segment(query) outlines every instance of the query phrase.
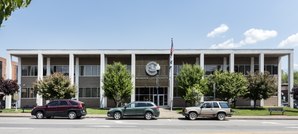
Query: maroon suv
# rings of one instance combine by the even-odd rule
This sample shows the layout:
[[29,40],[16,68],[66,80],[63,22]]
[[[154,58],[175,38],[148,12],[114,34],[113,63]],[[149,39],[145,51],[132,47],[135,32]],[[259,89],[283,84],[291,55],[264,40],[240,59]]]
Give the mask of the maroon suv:
[[58,117],[67,117],[70,119],[81,118],[81,117],[86,115],[87,114],[86,109],[84,103],[79,101],[66,99],[62,99],[60,100],[54,100],[48,103],[47,105],[43,106],[38,106],[33,108],[31,112],[31,115],[36,116],[37,119],[41,119],[45,117],[47,118],[51,118],[55,116]]

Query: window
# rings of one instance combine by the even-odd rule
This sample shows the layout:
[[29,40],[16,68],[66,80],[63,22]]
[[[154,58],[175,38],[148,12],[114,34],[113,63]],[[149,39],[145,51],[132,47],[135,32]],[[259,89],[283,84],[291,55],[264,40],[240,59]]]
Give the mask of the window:
[[37,76],[37,65],[22,65],[22,76]]
[[24,98],[36,98],[37,93],[34,89],[33,91],[33,88],[22,88],[21,91],[21,97]]
[[278,73],[278,66],[276,65],[268,65],[268,64],[264,66],[264,70],[268,72],[273,75],[279,74]]
[[57,101],[53,101],[49,103],[48,106],[58,106],[59,104],[59,102]]
[[136,103],[136,107],[146,107],[147,106],[146,103]]
[[79,88],[79,97],[92,97],[97,98],[95,97],[100,97],[100,88]]
[[155,106],[151,103],[147,103],[147,106],[150,107]]
[[132,104],[129,104],[125,107],[130,108],[134,108],[135,107],[135,103],[130,103]]
[[219,103],[222,109],[223,108],[229,108],[229,105],[227,103],[223,102],[219,102]]
[[219,108],[219,106],[217,102],[213,102],[213,108]]
[[60,104],[58,105],[67,105],[69,104],[65,101],[60,101]]
[[52,65],[51,68],[51,74],[56,73],[54,72],[59,72],[65,75],[68,75],[69,73],[69,66],[67,65]]
[[80,76],[100,76],[100,65],[81,65],[80,68]]
[[216,70],[221,71],[222,69],[222,65],[205,65],[205,74],[208,75],[213,74]]
[[183,65],[174,65],[174,75],[178,75]]
[[210,103],[204,103],[203,106],[203,108],[212,108],[212,104]]
[[70,105],[78,105],[78,103],[74,101],[68,101],[72,104]]

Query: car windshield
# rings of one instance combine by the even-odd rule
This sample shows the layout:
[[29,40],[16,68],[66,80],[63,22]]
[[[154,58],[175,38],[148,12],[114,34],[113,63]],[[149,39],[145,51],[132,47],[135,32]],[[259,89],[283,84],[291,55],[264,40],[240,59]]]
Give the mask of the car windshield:
[[201,102],[195,107],[200,107],[205,103]]

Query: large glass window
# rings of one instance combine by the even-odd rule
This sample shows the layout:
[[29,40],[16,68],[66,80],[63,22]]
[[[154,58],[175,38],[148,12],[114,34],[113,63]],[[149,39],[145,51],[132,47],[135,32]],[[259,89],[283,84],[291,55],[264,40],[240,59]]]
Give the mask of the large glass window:
[[67,65],[52,65],[51,68],[51,74],[56,73],[54,72],[59,72],[65,75],[68,75],[69,73],[69,66]]
[[38,68],[37,70],[37,65],[22,65],[22,76],[37,76],[37,72]]
[[36,96],[37,92],[32,89],[34,88],[22,88],[21,91],[21,97],[24,98],[36,98]]
[[92,97],[95,98],[100,97],[100,88],[79,88],[79,97],[90,97],[88,98]]
[[205,74],[208,75],[213,74],[217,69],[219,71],[223,69],[222,65],[205,65]]
[[251,70],[250,69],[250,65],[244,64],[236,64],[234,67],[234,71],[237,72],[241,73],[245,75],[248,75],[249,74]]
[[80,68],[80,76],[100,76],[100,65],[81,65]]

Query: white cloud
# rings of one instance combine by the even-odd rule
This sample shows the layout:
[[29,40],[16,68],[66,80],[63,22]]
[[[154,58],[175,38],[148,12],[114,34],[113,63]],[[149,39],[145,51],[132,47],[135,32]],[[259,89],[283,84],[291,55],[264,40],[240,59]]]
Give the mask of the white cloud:
[[292,46],[293,47],[298,46],[298,33],[297,33],[295,34],[294,34],[290,36],[286,39],[280,42],[281,43],[277,46],[280,47],[288,47]]
[[216,49],[226,49],[237,48],[237,44],[234,43],[234,39],[232,38],[230,39],[229,39],[222,43],[218,44],[214,44],[209,48]]
[[210,48],[216,49],[221,48],[238,48],[247,45],[251,44],[255,44],[255,43],[269,39],[274,37],[277,36],[277,32],[274,30],[267,30],[252,28],[243,33],[245,37],[245,38],[237,43],[236,42],[235,44],[233,39],[226,40],[225,42],[217,44],[212,44]]
[[228,32],[229,27],[225,24],[221,24],[220,26],[216,28],[212,31],[207,34],[207,37],[214,37],[218,35],[226,32],[227,30]]
[[242,44],[254,44],[260,41],[266,40],[274,37],[277,36],[278,33],[274,30],[269,30],[257,29],[253,28],[248,30],[244,33],[245,39],[239,42]]

